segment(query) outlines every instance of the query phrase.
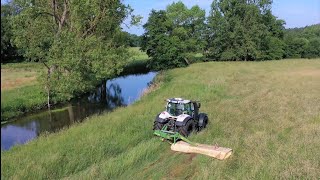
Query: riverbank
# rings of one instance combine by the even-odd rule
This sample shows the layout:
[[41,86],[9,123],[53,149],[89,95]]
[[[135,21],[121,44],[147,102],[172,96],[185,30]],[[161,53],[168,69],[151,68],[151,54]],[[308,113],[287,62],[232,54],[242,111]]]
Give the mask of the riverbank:
[[[56,179],[60,178],[77,179],[81,178],[122,179],[129,177],[133,179],[206,179],[210,178],[217,179],[283,179],[298,178],[315,179],[320,176],[319,167],[320,158],[317,154],[319,150],[320,114],[319,92],[320,88],[320,59],[313,60],[291,60],[256,62],[218,62],[198,63],[185,68],[175,69],[165,72],[162,78],[162,83],[156,90],[151,92],[132,105],[125,108],[118,108],[114,112],[92,117],[83,123],[75,125],[67,130],[63,130],[58,133],[40,136],[42,137],[25,145],[17,146],[6,152],[1,152],[1,177],[5,179]],[[200,111],[208,113],[209,119],[208,127],[200,133],[191,135],[190,140],[201,143],[214,144],[232,148],[234,152],[231,158],[225,161],[219,161],[205,156],[172,152],[168,144],[153,136],[152,128],[154,117],[164,109],[164,99],[169,97],[181,97],[200,100],[202,104]]]
[[[37,78],[42,71],[46,71],[43,65],[39,63],[27,62],[23,62],[21,63],[9,63],[1,65],[1,122],[2,124],[11,119],[22,115],[28,112],[32,112],[40,110],[47,107],[47,96],[44,88],[39,85]],[[132,54],[132,58],[128,60],[128,64],[124,68],[123,72],[119,76],[137,73],[145,73],[151,71],[146,66],[148,60],[148,56],[144,52],[140,51],[138,47],[128,49]],[[65,101],[61,99],[56,103],[62,103]]]
[[37,81],[37,77],[41,72],[45,70],[42,65],[38,63],[26,62],[20,63],[10,63],[1,65],[1,122],[5,121],[13,117],[19,116],[26,112],[38,110],[46,106],[46,96],[42,89]]
[[120,106],[127,106],[137,101],[145,89],[151,86],[155,86],[157,84],[151,83],[157,73],[152,72],[144,74],[123,76],[109,80],[103,83],[93,91],[84,95],[80,98],[75,98],[65,104],[58,105],[50,110],[44,109],[43,110],[31,113],[27,113],[20,117],[12,119],[7,123],[1,126],[1,150],[7,150],[18,144],[23,144],[38,137],[40,135],[44,133],[54,133],[64,128],[67,128],[71,126],[75,123],[80,123],[85,119],[93,115],[108,111],[109,112]]

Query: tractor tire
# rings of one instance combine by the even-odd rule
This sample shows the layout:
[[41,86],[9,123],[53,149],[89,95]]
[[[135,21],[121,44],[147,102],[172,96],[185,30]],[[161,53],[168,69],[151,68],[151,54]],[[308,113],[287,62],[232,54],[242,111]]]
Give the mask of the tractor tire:
[[178,127],[178,131],[182,136],[187,137],[188,137],[193,130],[194,128],[194,122],[191,118],[190,120],[188,120],[186,124],[184,125],[186,126],[182,126]]
[[153,130],[161,130],[163,127],[165,125],[156,121],[154,123]]
[[207,115],[203,114],[200,114],[199,121],[198,131],[200,131],[205,128],[206,128],[206,127],[208,123],[208,119]]

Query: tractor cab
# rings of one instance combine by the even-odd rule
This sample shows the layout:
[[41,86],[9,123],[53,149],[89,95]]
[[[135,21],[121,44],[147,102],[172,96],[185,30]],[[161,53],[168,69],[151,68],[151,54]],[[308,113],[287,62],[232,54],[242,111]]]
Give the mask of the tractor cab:
[[191,116],[192,117],[196,116],[198,115],[198,111],[200,107],[200,103],[199,103],[195,101],[188,100],[184,100],[181,98],[175,98],[171,99],[167,99],[166,112],[167,112],[172,116],[178,116],[182,114],[186,114]]
[[168,102],[166,107],[166,111],[171,115],[174,116],[178,116],[182,114],[187,114],[191,116],[192,114],[191,107],[191,103],[183,104],[185,103],[178,103]]

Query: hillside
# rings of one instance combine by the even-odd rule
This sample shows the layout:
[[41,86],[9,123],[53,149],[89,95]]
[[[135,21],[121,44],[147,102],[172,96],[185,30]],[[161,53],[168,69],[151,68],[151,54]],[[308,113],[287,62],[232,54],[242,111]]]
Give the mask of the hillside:
[[[83,123],[79,124],[55,134],[45,135],[34,141],[22,146],[17,146],[6,152],[1,152],[1,179],[55,179],[59,178],[78,179],[178,179],[291,179],[315,179],[319,177],[320,161],[319,151],[320,147],[320,94],[320,59],[312,60],[291,60],[256,62],[217,62],[197,63],[185,68],[174,69],[165,72],[157,78],[162,81],[157,89],[144,96],[140,101],[126,108],[119,108],[112,112],[90,118]],[[234,153],[227,161],[221,161],[201,155],[185,154],[172,152],[168,143],[163,142],[158,138],[152,135],[153,118],[163,109],[167,97],[181,97],[200,100],[202,104],[201,111],[207,113],[210,121],[207,128],[200,133],[191,135],[190,140],[201,143],[216,144],[234,149]]]

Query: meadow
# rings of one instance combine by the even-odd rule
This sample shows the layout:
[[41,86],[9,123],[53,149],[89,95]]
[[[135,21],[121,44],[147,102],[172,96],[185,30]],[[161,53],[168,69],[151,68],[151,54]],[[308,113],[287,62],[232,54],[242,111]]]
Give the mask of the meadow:
[[43,64],[29,62],[25,63],[10,63],[1,65],[1,122],[4,122],[9,119],[13,117],[21,115],[26,112],[40,109],[46,106],[46,95],[42,87],[38,84],[37,78],[43,70],[45,71]]
[[[162,72],[155,81],[157,85],[134,104],[124,108],[119,108],[111,112],[91,117],[84,122],[54,134],[46,134],[37,139],[26,144],[13,147],[10,151],[1,152],[1,179],[56,179],[60,178],[69,179],[316,179],[320,177],[320,158],[319,154],[320,144],[320,59],[307,60],[303,59],[289,59],[287,60],[255,62],[217,62],[195,63],[186,68],[175,69]],[[207,128],[200,132],[192,134],[189,139],[197,143],[216,144],[234,149],[234,153],[229,159],[222,161],[202,155],[177,153],[170,150],[170,145],[153,136],[152,126],[155,116],[164,109],[165,99],[171,97],[180,97],[202,101],[200,111],[208,114],[209,122]]]

